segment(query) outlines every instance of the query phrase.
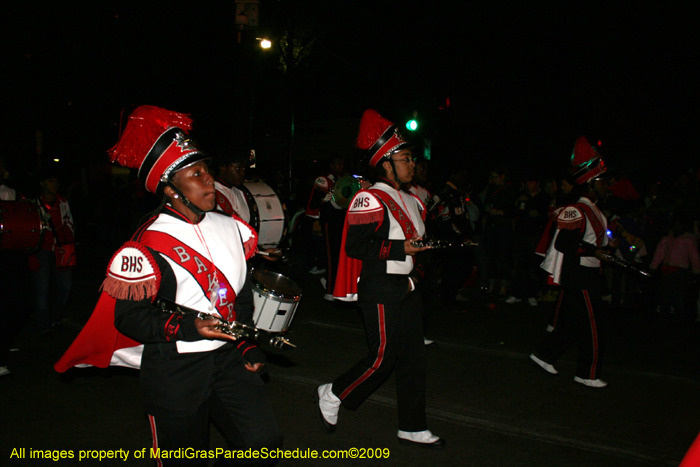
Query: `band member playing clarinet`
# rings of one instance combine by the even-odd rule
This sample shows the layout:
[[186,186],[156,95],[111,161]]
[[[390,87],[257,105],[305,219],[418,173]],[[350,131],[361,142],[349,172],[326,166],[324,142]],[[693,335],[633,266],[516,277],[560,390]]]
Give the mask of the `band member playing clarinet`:
[[544,338],[530,358],[536,364],[549,374],[559,374],[554,365],[572,343],[577,343],[579,352],[574,381],[591,388],[603,388],[608,384],[600,378],[602,367],[604,348],[603,328],[606,310],[602,302],[600,271],[601,260],[610,261],[604,247],[608,246],[607,220],[596,205],[597,195],[591,183],[606,170],[603,159],[585,138],[581,136],[575,144],[572,161],[577,170],[573,175],[580,197],[577,203],[564,207],[557,217],[557,230],[549,245],[542,267],[550,274],[550,283],[561,284],[562,288],[552,325],[553,329]]
[[[209,421],[213,420],[227,441],[230,449],[241,450],[281,447],[282,437],[260,376],[265,367],[264,354],[253,344],[216,330],[216,319],[198,319],[196,315],[171,314],[154,305],[156,298],[227,320],[252,325],[252,291],[245,260],[256,251],[257,237],[252,229],[237,217],[213,210],[216,202],[214,180],[208,169],[205,157],[187,135],[192,123],[188,116],[152,106],[141,106],[134,110],[120,139],[110,151],[111,160],[136,169],[147,190],[162,198],[162,206],[113,257],[103,284],[103,294],[89,322],[68,351],[55,366],[59,372],[77,364],[139,366],[143,402],[150,422],[154,449],[166,451],[191,448],[196,451],[209,449]],[[173,459],[162,455],[158,465],[208,465],[208,459]],[[116,329],[111,336],[106,329],[97,330],[112,313]],[[271,460],[249,459],[236,465],[272,465]],[[231,461],[221,457],[216,466]],[[104,342],[117,344],[107,349]]]
[[445,441],[428,431],[426,412],[426,354],[421,314],[421,301],[417,286],[424,275],[421,254],[428,248],[415,246],[413,242],[425,234],[424,220],[425,207],[417,197],[400,190],[401,184],[412,181],[415,166],[409,144],[399,136],[394,125],[371,109],[363,113],[357,147],[368,150],[369,165],[376,169],[377,181],[372,188],[359,191],[350,202],[346,218],[334,297],[341,300],[357,300],[363,315],[369,350],[367,356],[330,383],[319,386],[313,393],[318,400],[317,413],[324,430],[335,431],[341,404],[351,410],[357,409],[393,372],[396,376],[399,443],[433,448],[444,447]]

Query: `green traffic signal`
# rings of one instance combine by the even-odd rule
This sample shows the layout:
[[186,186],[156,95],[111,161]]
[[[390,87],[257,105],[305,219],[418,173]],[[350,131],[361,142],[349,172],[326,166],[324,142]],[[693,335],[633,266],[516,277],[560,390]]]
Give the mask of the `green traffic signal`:
[[413,131],[417,130],[418,126],[418,122],[414,119],[410,119],[406,124],[406,128],[411,131]]

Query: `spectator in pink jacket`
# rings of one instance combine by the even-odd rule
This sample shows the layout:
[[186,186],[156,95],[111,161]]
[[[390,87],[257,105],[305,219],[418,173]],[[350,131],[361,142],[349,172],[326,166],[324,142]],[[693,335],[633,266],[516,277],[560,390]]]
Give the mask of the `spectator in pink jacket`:
[[669,314],[679,320],[684,319],[684,302],[691,269],[694,274],[700,274],[700,259],[697,247],[697,237],[691,233],[690,226],[684,217],[677,216],[673,221],[671,233],[663,238],[659,243],[650,266],[651,270],[661,269],[661,281],[657,293],[657,312]]

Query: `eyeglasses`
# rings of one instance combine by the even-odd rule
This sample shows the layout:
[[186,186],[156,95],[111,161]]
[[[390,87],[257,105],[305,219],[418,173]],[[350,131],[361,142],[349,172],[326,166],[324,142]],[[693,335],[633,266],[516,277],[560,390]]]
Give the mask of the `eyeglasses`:
[[399,161],[404,162],[408,164],[415,163],[415,159],[411,158],[395,159],[392,158],[393,161]]

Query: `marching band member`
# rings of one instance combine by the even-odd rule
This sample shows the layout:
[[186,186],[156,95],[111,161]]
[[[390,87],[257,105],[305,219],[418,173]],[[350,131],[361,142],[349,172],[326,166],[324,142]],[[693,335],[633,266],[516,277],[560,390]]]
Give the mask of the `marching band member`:
[[235,214],[250,225],[251,215],[246,195],[240,188],[245,180],[247,159],[242,156],[230,156],[226,155],[216,158],[217,177],[215,178],[216,198],[217,207],[221,210],[231,215]]
[[68,302],[72,286],[72,269],[76,266],[75,257],[75,227],[69,203],[59,192],[59,179],[50,169],[41,173],[39,177],[41,192],[33,201],[37,205],[42,219],[49,227],[44,233],[42,244],[35,254],[29,257],[29,265],[31,273],[34,308],[38,329],[43,336],[49,336],[55,329],[60,328],[66,306]]
[[332,172],[319,178],[315,181],[314,191],[321,183],[332,188],[324,197],[319,210],[319,221],[325,242],[326,272],[321,282],[325,290],[324,299],[328,301],[334,301],[333,295],[340,252],[344,221],[347,209],[337,203],[334,198],[334,190],[338,187],[337,182],[344,179],[341,176],[343,172],[344,160],[340,157],[332,157],[330,166]]
[[[251,207],[248,203],[248,198],[242,183],[245,181],[247,160],[245,156],[222,156],[216,160],[217,171],[218,177],[215,178],[216,200],[217,208],[222,211],[230,215],[235,215],[239,217],[245,222],[250,225],[252,224]],[[261,253],[262,250],[258,251],[266,261],[277,261],[281,256],[281,252],[276,248],[267,248]],[[255,267],[262,266],[262,262],[253,259],[251,264]],[[259,222],[256,222],[256,228],[258,235],[260,228]]]
[[592,388],[603,388],[608,384],[600,378],[603,353],[602,323],[605,310],[602,303],[600,273],[601,261],[606,259],[603,247],[608,246],[607,219],[596,206],[596,193],[592,182],[606,170],[604,161],[585,138],[581,137],[576,142],[571,163],[579,169],[572,177],[577,185],[580,197],[577,203],[564,207],[557,216],[557,228],[541,267],[550,273],[550,283],[561,284],[562,289],[552,329],[529,358],[547,372],[555,375],[559,372],[553,366],[573,342],[578,343],[579,353],[574,381]]
[[337,281],[333,296],[337,299],[351,301],[357,300],[364,317],[369,354],[331,383],[320,385],[313,393],[318,398],[317,413],[324,429],[329,432],[335,431],[340,405],[354,411],[394,372],[396,379],[399,428],[398,434],[399,442],[433,448],[444,447],[445,441],[427,430],[426,403],[426,351],[424,346],[420,296],[416,288],[423,275],[421,253],[428,248],[414,246],[411,242],[424,237],[425,206],[416,197],[400,190],[401,184],[410,182],[414,174],[414,162],[409,145],[396,132],[396,126],[372,110],[367,110],[362,117],[357,147],[368,150],[369,165],[375,168],[378,176],[376,183],[370,189],[358,191],[351,202],[346,216]]
[[[256,251],[257,236],[251,228],[237,217],[214,211],[216,200],[214,180],[207,167],[205,157],[188,137],[191,121],[186,115],[151,106],[141,106],[134,110],[119,141],[110,151],[111,160],[136,169],[147,190],[163,198],[163,205],[112,258],[102,288],[102,296],[87,325],[55,367],[59,373],[81,363],[102,367],[109,365],[139,367],[143,402],[150,422],[154,448],[168,451],[183,448],[209,450],[209,419],[216,424],[232,450],[281,447],[282,437],[260,376],[265,367],[264,354],[255,345],[217,330],[215,319],[201,319],[192,314],[167,313],[175,306],[186,307],[196,312],[217,315],[227,321],[252,325],[253,296],[245,260]],[[158,465],[207,465],[207,459],[184,460],[160,457]],[[269,465],[270,460],[249,459],[247,465]],[[230,460],[221,458],[217,466]]]
[[428,175],[427,160],[423,158],[415,159],[415,173],[413,181],[410,183],[406,184],[408,191],[420,199],[429,211],[431,207],[437,204],[440,200],[439,196],[429,191],[427,187],[428,183]]
[[[344,173],[344,159],[339,156],[335,156],[330,159],[329,172],[316,178],[314,182],[300,226],[301,235],[304,245],[314,262],[314,267],[309,271],[313,274],[322,274],[327,272],[328,265],[327,248],[323,227],[321,223],[321,208],[331,202],[334,185]],[[326,288],[333,282],[331,278],[323,287]],[[332,288],[328,288],[328,293],[332,292]]]

